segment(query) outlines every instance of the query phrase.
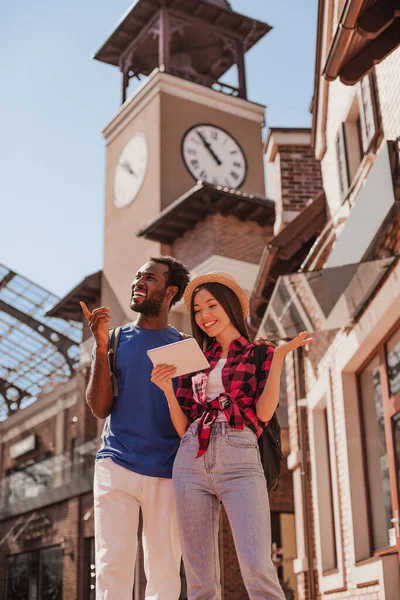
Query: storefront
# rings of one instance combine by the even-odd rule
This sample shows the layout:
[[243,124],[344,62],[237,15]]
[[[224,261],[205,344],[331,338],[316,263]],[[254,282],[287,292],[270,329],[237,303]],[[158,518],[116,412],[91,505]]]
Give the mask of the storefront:
[[59,545],[50,548],[23,553],[8,557],[6,561],[6,600],[56,600],[62,600],[63,564],[63,552]]

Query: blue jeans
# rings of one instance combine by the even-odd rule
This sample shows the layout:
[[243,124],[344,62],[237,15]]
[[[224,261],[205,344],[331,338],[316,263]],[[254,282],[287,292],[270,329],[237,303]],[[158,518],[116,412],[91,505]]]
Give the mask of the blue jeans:
[[219,509],[222,502],[229,520],[243,580],[251,600],[285,600],[271,557],[271,532],[269,498],[259,454],[257,439],[254,433],[247,427],[242,431],[234,429],[224,422],[213,424],[208,450],[201,458],[195,458],[198,450],[197,424],[193,423],[182,438],[173,469],[173,479],[179,530],[188,588],[188,600],[217,600],[221,599],[220,569],[218,549]]

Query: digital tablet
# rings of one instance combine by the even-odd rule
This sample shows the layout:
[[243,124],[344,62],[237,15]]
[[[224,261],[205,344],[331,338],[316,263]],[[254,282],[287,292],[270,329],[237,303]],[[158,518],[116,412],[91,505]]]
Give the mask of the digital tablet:
[[178,367],[174,377],[200,371],[209,368],[209,364],[198,344],[193,337],[146,351],[154,366],[164,364]]

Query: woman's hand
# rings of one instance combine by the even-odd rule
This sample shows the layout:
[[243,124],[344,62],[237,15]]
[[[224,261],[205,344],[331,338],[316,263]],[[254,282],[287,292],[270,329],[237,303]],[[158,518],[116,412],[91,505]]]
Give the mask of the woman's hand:
[[300,334],[290,341],[284,344],[280,345],[275,348],[274,354],[274,358],[279,358],[283,360],[287,354],[298,348],[306,345],[313,341],[313,338],[309,337],[309,335],[307,331],[300,333]]
[[164,365],[159,365],[153,368],[151,375],[151,381],[161,389],[165,394],[173,390],[172,382],[172,378],[176,371],[176,366],[167,365],[163,364]]

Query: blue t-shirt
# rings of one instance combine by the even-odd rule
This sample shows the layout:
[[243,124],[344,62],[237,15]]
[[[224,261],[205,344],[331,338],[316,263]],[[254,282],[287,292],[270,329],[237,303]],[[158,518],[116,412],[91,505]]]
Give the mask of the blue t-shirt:
[[171,421],[168,404],[164,394],[150,379],[153,366],[147,354],[147,350],[175,342],[181,339],[179,332],[171,326],[161,330],[144,329],[133,324],[122,327],[117,353],[116,369],[119,395],[115,398],[110,416],[103,437],[103,443],[97,454],[97,460],[109,457],[118,464],[137,473],[149,476],[171,478],[173,462],[179,445],[180,439]]

